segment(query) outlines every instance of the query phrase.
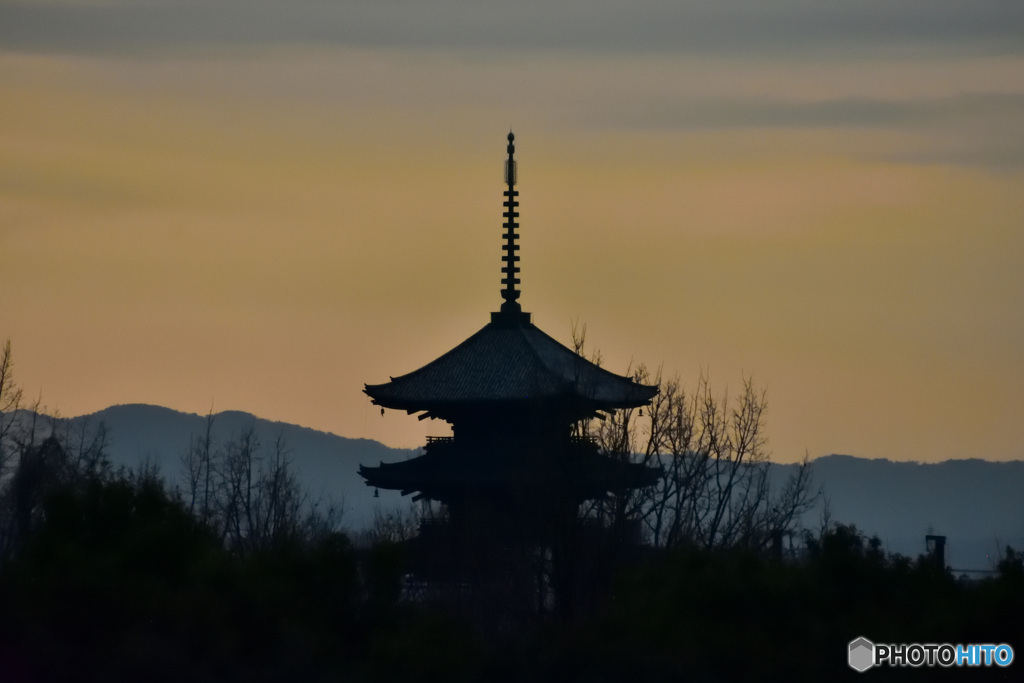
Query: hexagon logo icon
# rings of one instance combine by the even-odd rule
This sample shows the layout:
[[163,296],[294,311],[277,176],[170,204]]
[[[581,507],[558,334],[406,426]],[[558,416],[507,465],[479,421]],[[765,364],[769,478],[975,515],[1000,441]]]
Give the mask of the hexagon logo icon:
[[849,643],[848,650],[848,662],[850,667],[859,672],[863,672],[874,665],[874,644],[862,636]]

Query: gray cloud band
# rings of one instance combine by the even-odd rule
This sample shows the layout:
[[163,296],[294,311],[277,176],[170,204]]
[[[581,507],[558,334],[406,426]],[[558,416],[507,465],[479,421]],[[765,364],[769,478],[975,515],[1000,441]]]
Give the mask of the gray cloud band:
[[792,0],[756,4],[737,0],[703,0],[685,3],[644,0],[633,2],[557,2],[481,3],[468,0],[353,2],[320,0],[228,2],[221,0],[200,3],[183,0],[143,3],[108,2],[85,5],[56,2],[23,3],[0,0],[0,43],[9,49],[85,52],[112,52],[276,43],[313,43],[382,46],[511,49],[564,49],[603,52],[627,51],[708,54],[741,54],[865,50],[935,45],[993,53],[1020,53],[1024,48],[1024,4],[983,0],[936,3],[925,0],[869,0],[858,2],[826,3]]

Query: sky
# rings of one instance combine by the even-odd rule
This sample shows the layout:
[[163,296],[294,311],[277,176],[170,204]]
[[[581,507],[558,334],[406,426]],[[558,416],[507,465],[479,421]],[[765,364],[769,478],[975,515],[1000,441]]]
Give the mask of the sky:
[[446,425],[371,406],[361,388],[416,369],[476,332],[500,304],[502,168],[507,131],[515,130],[519,171],[523,306],[540,328],[568,345],[573,325],[586,325],[588,346],[616,373],[644,364],[693,388],[703,372],[717,391],[737,395],[745,376],[767,391],[766,427],[774,459],[785,462],[832,453],[927,462],[957,458],[1024,459],[1024,4],[1013,0],[744,0],[521,1],[463,0],[0,0],[0,340],[11,339],[18,382],[50,409],[70,417],[122,403],[152,403],[190,412],[234,410],[400,447],[418,447],[426,434],[447,434]]

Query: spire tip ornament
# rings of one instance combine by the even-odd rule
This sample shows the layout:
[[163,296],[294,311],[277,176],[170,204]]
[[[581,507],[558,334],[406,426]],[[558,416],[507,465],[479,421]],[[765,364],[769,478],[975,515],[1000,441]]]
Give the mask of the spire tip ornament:
[[502,273],[504,274],[502,280],[503,287],[501,294],[504,301],[500,309],[502,314],[510,314],[518,318],[522,311],[518,301],[520,294],[518,287],[520,283],[518,263],[520,259],[519,255],[518,234],[518,191],[514,188],[517,181],[517,166],[514,157],[515,150],[513,133],[511,129],[507,137],[508,141],[507,149],[508,157],[505,162],[505,182],[507,186],[505,192],[504,213],[505,243],[502,247],[504,251]]

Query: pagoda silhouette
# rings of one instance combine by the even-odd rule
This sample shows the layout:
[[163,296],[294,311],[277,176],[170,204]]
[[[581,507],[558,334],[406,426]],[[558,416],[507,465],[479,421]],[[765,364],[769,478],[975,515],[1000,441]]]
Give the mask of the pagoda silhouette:
[[658,389],[602,369],[541,331],[520,307],[518,196],[514,135],[509,132],[505,168],[502,304],[484,327],[457,346],[421,368],[381,384],[367,384],[364,390],[376,405],[450,423],[452,437],[428,437],[423,454],[405,461],[358,469],[368,485],[443,504],[448,530],[467,543],[486,542],[497,545],[514,541],[543,546],[549,540],[550,530],[575,521],[580,504],[655,483],[659,471],[606,455],[591,441],[574,436],[574,425],[612,411],[649,405]]

